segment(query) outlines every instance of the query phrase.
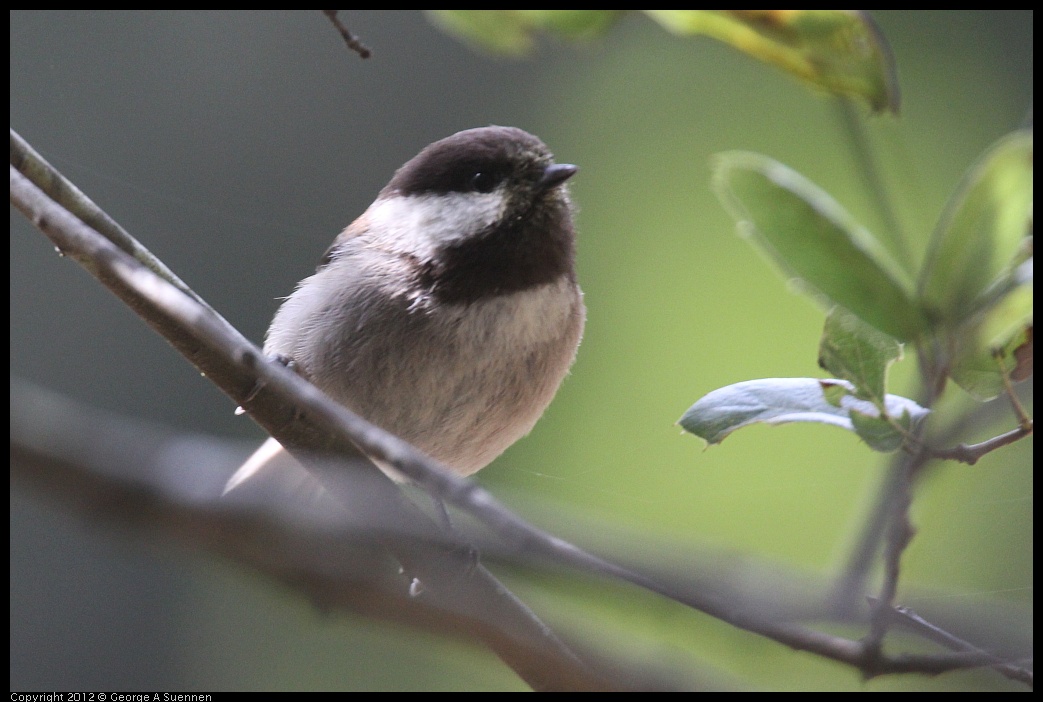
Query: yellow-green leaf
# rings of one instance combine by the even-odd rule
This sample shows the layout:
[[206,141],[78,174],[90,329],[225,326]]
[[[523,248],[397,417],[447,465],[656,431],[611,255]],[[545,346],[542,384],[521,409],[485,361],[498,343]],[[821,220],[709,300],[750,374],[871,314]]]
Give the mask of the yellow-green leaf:
[[950,200],[934,234],[920,279],[921,306],[934,322],[950,329],[979,314],[989,305],[998,304],[1008,289],[1004,284],[1026,258],[1026,238],[1031,229],[1033,213],[1033,139],[1031,131],[1018,131],[1000,140],[968,171],[956,193]]
[[897,113],[900,99],[893,57],[889,46],[876,25],[865,12],[852,10],[648,10],[643,11],[672,32],[685,35],[702,34],[718,39],[760,60],[774,65],[827,92],[864,99],[876,111],[888,110]]
[[1000,395],[1005,390],[1004,373],[1015,382],[1027,379],[1032,371],[1033,290],[1031,285],[1023,285],[1005,297],[1000,304],[992,308],[981,323],[954,336],[956,347],[954,362],[950,375],[955,382],[976,398],[984,401]]
[[447,31],[476,46],[490,52],[517,56],[529,53],[534,46],[534,36],[537,31],[547,31],[567,39],[586,39],[603,34],[621,12],[617,10],[430,10],[429,14],[433,20]]

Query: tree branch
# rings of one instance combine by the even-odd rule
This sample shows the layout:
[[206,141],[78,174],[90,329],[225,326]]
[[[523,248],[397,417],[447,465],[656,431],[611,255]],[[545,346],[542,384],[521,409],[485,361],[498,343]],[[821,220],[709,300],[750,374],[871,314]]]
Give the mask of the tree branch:
[[371,50],[360,41],[357,36],[350,32],[346,26],[337,18],[338,10],[322,10],[323,13],[335,27],[342,37],[349,48],[356,53],[363,59],[368,59],[372,54]]
[[[1000,657],[989,653],[929,622],[910,608],[902,606],[889,607],[888,615],[892,622],[954,651],[992,656],[994,660],[993,667],[1002,674],[1010,679],[1033,686],[1033,671],[1005,661]],[[867,598],[873,606],[879,604],[875,598]]]
[[601,660],[602,654],[590,654],[594,666],[578,666],[552,646],[530,646],[504,627],[503,617],[489,619],[446,607],[427,595],[410,596],[399,567],[381,543],[408,539],[445,549],[452,547],[435,532],[414,533],[373,504],[374,496],[366,479],[355,482],[363,497],[358,502],[372,505],[366,512],[345,510],[332,499],[289,499],[287,491],[236,490],[224,497],[221,492],[228,475],[243,461],[251,447],[201,435],[182,434],[157,425],[83,406],[15,379],[11,382],[11,483],[28,487],[85,518],[215,554],[260,573],[307,597],[322,612],[340,610],[472,641],[494,641],[510,664],[543,671],[540,677],[560,689],[680,689],[679,681],[691,682],[690,676],[649,670],[624,660]]
[[987,440],[976,444],[968,445],[962,443],[947,449],[929,447],[925,449],[930,458],[945,460],[953,460],[971,465],[975,465],[982,457],[993,451],[1013,443],[1032,434],[1033,430],[1031,423],[1026,427],[1019,427]]

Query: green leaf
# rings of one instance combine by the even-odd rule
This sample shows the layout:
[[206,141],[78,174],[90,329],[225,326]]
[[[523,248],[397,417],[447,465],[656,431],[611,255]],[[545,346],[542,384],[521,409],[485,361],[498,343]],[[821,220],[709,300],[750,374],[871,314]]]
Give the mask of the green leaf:
[[1030,325],[1023,330],[1021,334],[1011,339],[1003,349],[1004,353],[1008,353],[1014,362],[1013,366],[1010,370],[1011,379],[1015,382],[1023,382],[1033,375],[1034,350],[1033,327]]
[[854,430],[863,441],[873,450],[886,453],[898,450],[903,444],[909,433],[909,429],[912,422],[909,412],[905,412],[897,417],[885,417],[868,415],[852,410],[850,414]]
[[587,40],[604,34],[620,15],[622,11],[614,10],[517,10],[512,12],[519,14],[532,28],[552,32],[563,38],[575,40]]
[[670,31],[683,35],[702,34],[718,39],[760,60],[778,67],[827,92],[865,99],[875,112],[887,110],[897,113],[899,106],[899,93],[893,56],[889,46],[878,28],[865,12],[848,10],[647,10],[643,11]]
[[[855,385],[843,380],[823,380],[811,378],[771,378],[743,382],[721,388],[706,395],[689,408],[678,422],[684,429],[712,444],[717,444],[735,430],[755,423],[778,424],[793,422],[814,422],[836,426],[856,432],[855,420],[872,439],[871,448],[888,445],[888,435],[879,428],[879,423],[871,425],[866,419],[887,420],[873,404],[854,396]],[[909,425],[922,419],[929,411],[908,398],[886,394],[884,401],[887,417],[902,418]],[[860,416],[853,421],[855,414]]]
[[885,394],[887,370],[894,361],[900,359],[902,354],[901,345],[896,339],[875,329],[840,307],[834,307],[827,316],[819,349],[819,366],[836,377],[851,381],[857,389],[855,395],[879,406]]
[[428,13],[434,22],[450,33],[477,47],[493,53],[517,56],[525,55],[533,49],[534,36],[537,31],[548,31],[567,39],[586,39],[603,34],[622,12],[614,10],[432,10]]
[[842,408],[842,403],[845,398],[852,395],[851,386],[838,383],[832,383],[827,382],[820,383],[824,398],[829,405],[838,408]]
[[714,178],[715,189],[722,202],[739,223],[739,232],[748,235],[786,270],[800,278],[835,304],[843,307],[877,329],[904,342],[915,338],[923,331],[924,323],[901,272],[877,239],[826,193],[795,171],[765,156],[747,152],[728,152],[717,157]]
[[950,375],[957,384],[978,400],[985,401],[998,397],[1006,390],[1003,380],[1003,368],[1007,369],[1015,381],[1025,380],[1032,375],[1032,326],[1026,326],[1015,333],[1002,345],[995,348],[995,352],[1000,358],[995,357],[986,350],[982,350],[973,355],[969,354],[960,360],[953,368]]
[[1015,382],[1027,379],[1032,372],[1033,289],[1032,285],[1022,285],[989,311],[982,323],[954,337],[957,348],[950,375],[956,383],[977,399],[984,401],[996,397],[1005,391],[1004,372]]
[[531,52],[533,42],[529,28],[517,17],[507,11],[459,10],[430,10],[429,17],[446,31],[475,46],[494,53],[518,56]]
[[998,296],[990,293],[1012,276],[1017,267],[1024,261],[1025,241],[1031,230],[1033,213],[1033,137],[1031,131],[1019,131],[1002,138],[970,169],[947,206],[934,233],[920,278],[919,293],[922,307],[932,320],[950,329],[979,313],[983,308],[998,301]]

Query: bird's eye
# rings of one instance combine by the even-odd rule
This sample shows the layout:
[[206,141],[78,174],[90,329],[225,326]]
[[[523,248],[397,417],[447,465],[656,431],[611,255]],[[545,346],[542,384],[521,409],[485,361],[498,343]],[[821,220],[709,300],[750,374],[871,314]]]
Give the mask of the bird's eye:
[[493,173],[482,171],[474,174],[471,179],[471,184],[474,190],[481,193],[488,193],[495,189],[497,182],[497,178]]

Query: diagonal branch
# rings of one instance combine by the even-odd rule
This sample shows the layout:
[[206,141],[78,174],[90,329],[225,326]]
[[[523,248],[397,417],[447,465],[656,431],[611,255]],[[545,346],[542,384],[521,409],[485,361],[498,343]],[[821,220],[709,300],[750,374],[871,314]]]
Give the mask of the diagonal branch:
[[[911,631],[954,651],[986,655],[991,654],[929,622],[910,608],[903,606],[896,606],[889,609],[888,616],[893,623],[907,630]],[[993,656],[995,661],[994,667],[1007,678],[1033,686],[1033,671],[1017,665],[1012,664],[997,656]],[[870,604],[875,606],[878,602],[875,598],[869,597]]]
[[[408,539],[448,549],[433,532],[413,533],[380,508],[361,513],[343,509],[333,500],[295,500],[289,492],[240,490],[221,496],[226,477],[248,454],[248,446],[207,436],[181,433],[162,426],[84,406],[13,378],[11,385],[11,484],[28,487],[85,519],[103,522],[104,527],[122,527],[217,555],[273,579],[305,597],[323,612],[340,610],[445,635],[485,642],[513,665],[543,672],[533,682],[560,689],[674,689],[687,677],[678,672],[666,676],[624,660],[598,661],[602,654],[592,655],[593,667],[579,666],[552,646],[529,646],[504,625],[503,617],[491,619],[458,608],[448,609],[435,597],[409,595],[399,568],[381,543]],[[355,484],[371,504],[376,499],[365,478]]]

